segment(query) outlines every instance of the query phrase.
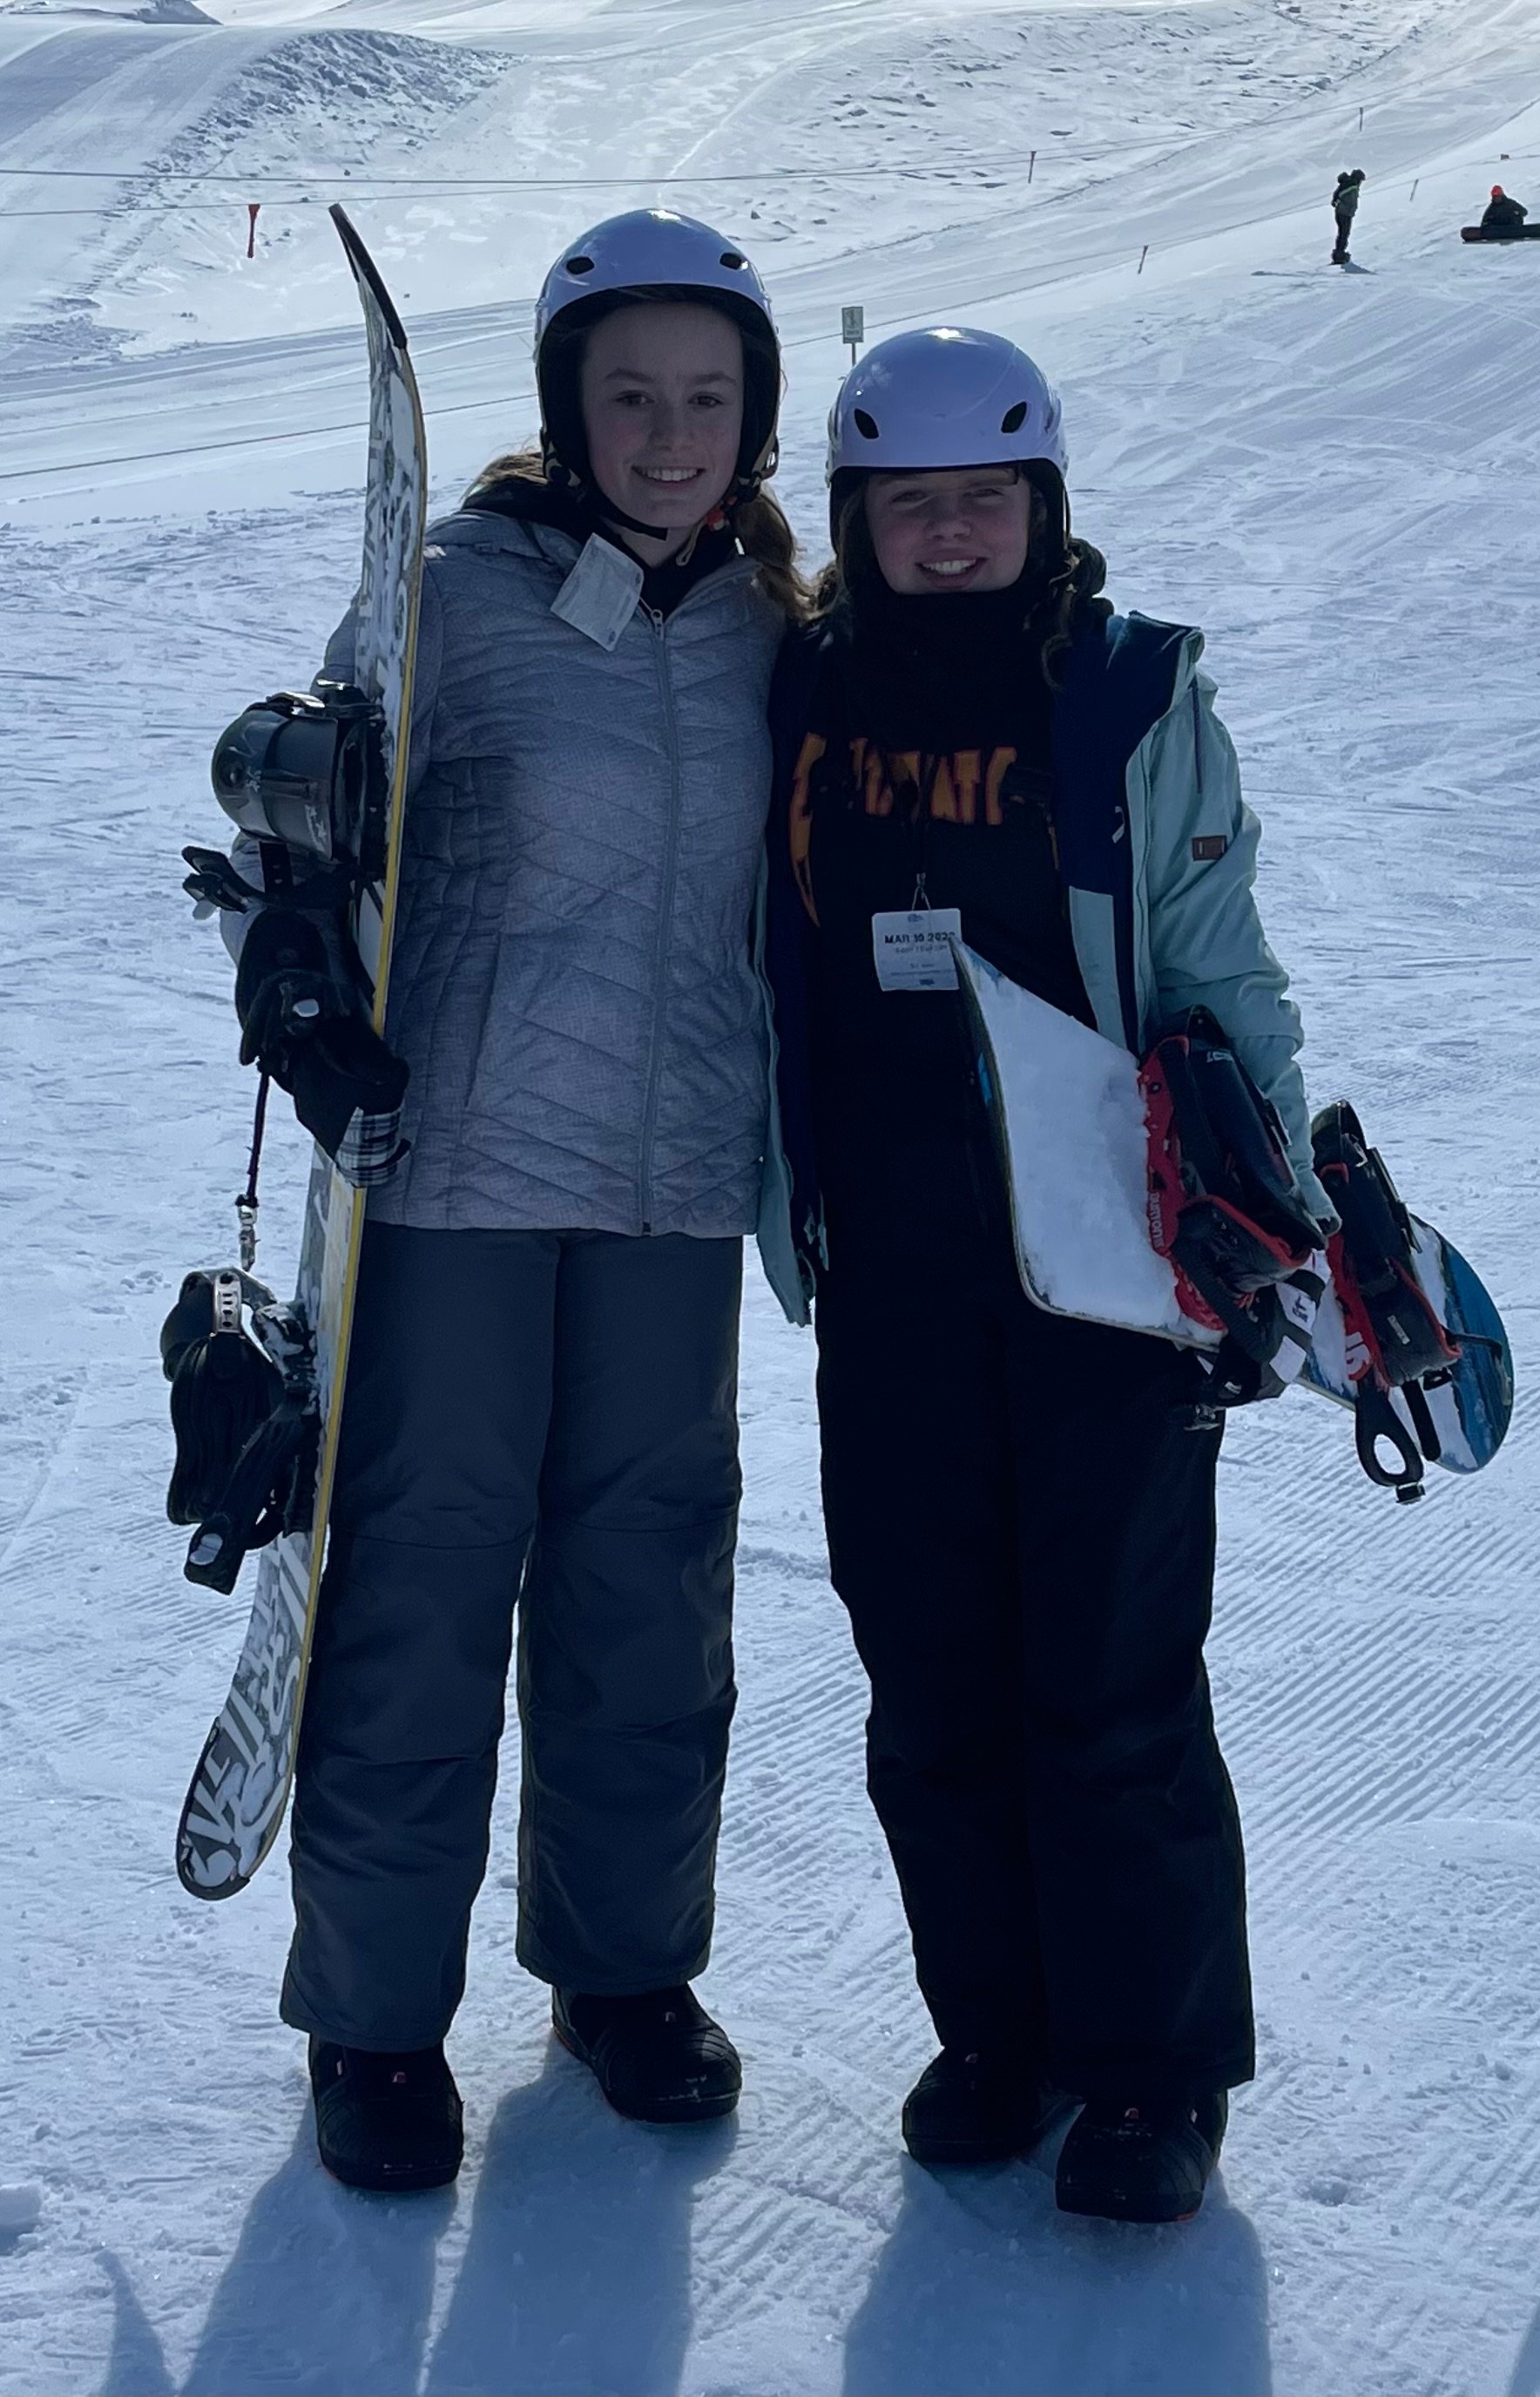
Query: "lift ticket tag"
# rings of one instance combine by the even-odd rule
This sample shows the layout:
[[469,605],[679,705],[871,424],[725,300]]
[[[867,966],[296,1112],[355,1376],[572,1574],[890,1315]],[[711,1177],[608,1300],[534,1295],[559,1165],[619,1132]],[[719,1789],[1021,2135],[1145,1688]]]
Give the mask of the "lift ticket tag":
[[876,912],[872,919],[873,954],[879,984],[883,990],[954,990],[959,986],[951,938],[962,938],[961,911],[956,908],[924,908],[916,911]]
[[634,613],[643,587],[644,575],[641,564],[595,534],[591,536],[551,605],[551,611],[607,651],[613,651]]

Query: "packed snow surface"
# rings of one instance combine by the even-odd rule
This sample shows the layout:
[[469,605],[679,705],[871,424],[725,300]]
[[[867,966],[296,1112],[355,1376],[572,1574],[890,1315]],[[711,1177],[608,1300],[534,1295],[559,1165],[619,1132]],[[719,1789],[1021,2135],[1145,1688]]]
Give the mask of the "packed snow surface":
[[[1540,251],[1465,250],[1454,236],[1497,179],[1533,202],[1540,147],[1540,25],[1531,0],[56,0],[0,9],[0,757],[4,757],[0,1726],[6,2056],[0,2073],[0,2392],[1534,2392],[1540,2390],[1540,1672],[1535,1612],[1536,930]],[[226,1684],[246,1606],[191,1589],[162,1508],[170,1449],[154,1333],[184,1269],[228,1257],[252,1090],[236,1065],[224,953],[178,892],[179,844],[219,834],[204,767],[212,736],[246,700],[309,674],[356,569],[364,346],[324,203],[347,194],[412,329],[441,496],[531,424],[528,306],[551,250],[588,221],[654,194],[719,218],[763,261],[788,337],[787,501],[818,547],[821,423],[841,363],[839,305],[864,302],[870,332],[949,315],[1006,328],[1042,355],[1066,393],[1079,526],[1108,549],[1119,603],[1201,626],[1266,835],[1261,897],[1306,1012],[1312,1094],[1350,1094],[1407,1191],[1480,1265],[1514,1329],[1522,1399],[1509,1447],[1486,1476],[1401,1510],[1357,1474],[1344,1417],[1296,1398],[1236,1423],[1225,1449],[1214,1683],[1249,1835],[1261,2059],[1200,2220],[1148,2234],[1058,2217],[1044,2160],[970,2176],[927,2176],[901,2154],[896,2107],[929,2049],[890,1868],[861,1789],[862,1685],[824,1568],[808,1342],[754,1285],[745,1313],[741,1682],[714,1964],[703,1988],[743,2045],[749,2087],[737,2122],[696,2136],[624,2125],[546,2034],[544,1997],[511,1960],[513,1741],[454,2060],[470,2109],[471,2154],[458,2193],[385,2203],[345,2194],[313,2162],[299,2042],[274,2020],[287,1900],[280,1865],[231,1905],[200,1907],[175,1883],[170,1836],[187,1774]],[[301,1156],[282,1128],[266,1166],[264,1265],[292,1256]],[[1350,273],[1329,269],[1326,194],[1341,166],[1368,169]]]

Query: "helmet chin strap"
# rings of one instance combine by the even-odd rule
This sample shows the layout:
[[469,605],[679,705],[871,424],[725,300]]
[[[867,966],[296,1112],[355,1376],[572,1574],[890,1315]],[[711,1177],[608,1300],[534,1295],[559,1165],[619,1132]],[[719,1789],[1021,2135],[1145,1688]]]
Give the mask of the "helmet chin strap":
[[609,500],[595,485],[591,487],[551,453],[547,449],[547,478],[552,485],[576,496],[586,493],[594,510],[605,522],[655,541],[667,541],[670,537],[670,529],[646,524],[632,516]]

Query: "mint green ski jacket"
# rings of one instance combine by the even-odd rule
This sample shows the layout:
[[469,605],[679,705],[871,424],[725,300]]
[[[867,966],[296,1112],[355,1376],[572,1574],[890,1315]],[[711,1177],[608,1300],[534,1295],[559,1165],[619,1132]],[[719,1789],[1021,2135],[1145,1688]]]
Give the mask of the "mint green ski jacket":
[[[1297,1060],[1304,1035],[1285,974],[1264,933],[1253,890],[1261,826],[1242,797],[1236,750],[1214,708],[1215,684],[1201,669],[1202,634],[1133,614],[1087,627],[1070,650],[1055,706],[1053,735],[1056,828],[1077,958],[1099,1031],[1140,1056],[1187,1009],[1205,1005],[1218,1019],[1255,1081],[1278,1108],[1305,1201],[1326,1226],[1337,1218],[1313,1170],[1307,1093]],[[758,1222],[765,1273],[790,1320],[806,1323],[820,1250],[821,1212],[813,1148],[808,1004],[813,931],[791,874],[788,832],[792,788],[827,636],[818,627],[789,636],[770,698],[777,768],[764,898],[755,945],[767,987],[773,1060],[771,1123]]]

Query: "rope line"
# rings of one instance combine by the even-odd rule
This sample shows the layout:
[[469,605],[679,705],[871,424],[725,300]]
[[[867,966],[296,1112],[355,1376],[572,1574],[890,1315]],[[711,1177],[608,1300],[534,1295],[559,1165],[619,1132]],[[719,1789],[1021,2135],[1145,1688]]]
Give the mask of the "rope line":
[[[271,189],[308,183],[329,189],[348,184],[357,197],[365,185],[408,191],[580,190],[712,185],[753,186],[764,181],[851,181],[897,175],[920,181],[957,180],[957,167],[928,167],[895,164],[838,168],[772,167],[748,172],[689,174],[669,173],[555,178],[434,175],[402,177],[367,174],[356,180],[345,174],[298,170],[286,175],[157,167],[79,169],[50,167],[0,166],[0,177],[140,182],[219,183],[244,190]],[[1131,143],[1122,142],[1082,151],[1039,151],[1037,158],[1097,158],[1124,153]],[[997,161],[975,161],[980,171],[1027,170],[1029,161],[1024,154],[1010,154]],[[1144,146],[1156,146],[1164,137],[1151,134]],[[1199,137],[1187,134],[1177,138],[1180,147]]]

